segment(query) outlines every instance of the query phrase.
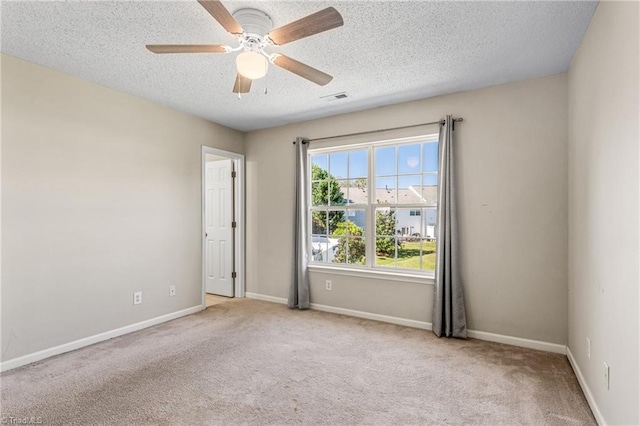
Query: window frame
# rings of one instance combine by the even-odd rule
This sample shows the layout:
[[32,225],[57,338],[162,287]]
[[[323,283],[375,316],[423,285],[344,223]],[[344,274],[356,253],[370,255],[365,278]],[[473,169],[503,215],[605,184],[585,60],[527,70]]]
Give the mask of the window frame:
[[[375,264],[376,226],[376,209],[386,207],[411,210],[437,209],[437,199],[435,204],[420,203],[394,204],[390,205],[377,203],[374,199],[376,186],[375,163],[375,150],[380,147],[409,145],[417,143],[421,144],[438,142],[438,134],[431,133],[405,138],[398,138],[353,144],[347,144],[314,148],[309,148],[307,155],[308,175],[308,185],[306,191],[308,221],[309,253],[312,249],[312,211],[345,211],[345,218],[348,210],[364,210],[365,216],[365,264],[337,263],[309,260],[309,269],[331,273],[343,273],[356,276],[374,276],[387,279],[407,281],[424,282],[425,278],[434,278],[434,271],[430,270],[403,268],[397,267],[397,252],[395,256],[396,262],[395,266],[381,266]],[[312,190],[312,156],[326,154],[328,160],[331,153],[367,150],[367,204],[355,204],[348,203],[338,206],[313,206],[311,198]],[[409,175],[399,173],[398,163],[399,157],[396,152],[396,164],[394,177]],[[423,177],[428,172],[424,172],[423,165],[418,173],[421,177],[421,186]],[[349,162],[347,162],[347,174],[346,179],[350,180],[349,171]],[[421,163],[423,163],[424,155],[421,148]],[[330,173],[330,163],[328,162],[326,170]],[[433,174],[439,177],[439,169]],[[326,236],[331,235],[328,228]]]

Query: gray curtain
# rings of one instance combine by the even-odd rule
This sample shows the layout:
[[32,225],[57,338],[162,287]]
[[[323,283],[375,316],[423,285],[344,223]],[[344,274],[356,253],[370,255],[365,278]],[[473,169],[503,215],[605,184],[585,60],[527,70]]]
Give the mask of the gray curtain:
[[310,301],[308,271],[308,221],[307,204],[306,200],[307,194],[308,177],[307,156],[308,142],[298,137],[295,142],[296,156],[295,186],[294,237],[294,258],[293,277],[288,300],[288,308],[309,309]]
[[452,115],[446,115],[445,124],[440,127],[439,142],[439,172],[438,195],[436,241],[436,263],[433,314],[432,325],[434,333],[439,336],[467,338],[465,306],[464,305],[463,286],[460,273],[459,246],[458,238],[454,160],[453,149],[453,128],[454,124]]

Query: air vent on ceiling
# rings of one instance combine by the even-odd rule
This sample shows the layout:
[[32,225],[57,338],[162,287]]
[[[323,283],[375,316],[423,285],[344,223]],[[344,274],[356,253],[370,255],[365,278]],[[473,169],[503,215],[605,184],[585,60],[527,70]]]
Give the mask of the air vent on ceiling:
[[345,93],[347,92],[339,92],[341,93],[337,93],[320,97],[320,99],[326,100],[327,101],[331,101],[343,99],[347,98],[349,96]]

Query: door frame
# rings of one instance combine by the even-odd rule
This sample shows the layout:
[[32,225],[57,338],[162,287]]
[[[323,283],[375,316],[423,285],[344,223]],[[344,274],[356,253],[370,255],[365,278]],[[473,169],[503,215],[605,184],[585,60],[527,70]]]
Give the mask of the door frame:
[[201,225],[202,277],[202,310],[206,309],[206,240],[205,236],[206,230],[206,180],[206,154],[210,154],[218,156],[224,157],[233,161],[236,174],[234,185],[234,203],[233,207],[235,215],[236,227],[234,233],[234,268],[236,275],[234,286],[234,297],[245,298],[245,207],[245,155],[210,147],[202,145],[201,149],[201,217],[202,221]]

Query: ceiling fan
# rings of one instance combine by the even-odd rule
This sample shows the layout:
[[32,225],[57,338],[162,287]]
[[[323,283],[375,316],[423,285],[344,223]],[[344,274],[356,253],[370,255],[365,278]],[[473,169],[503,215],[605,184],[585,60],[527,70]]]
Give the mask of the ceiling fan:
[[273,25],[270,17],[260,10],[248,8],[238,10],[232,14],[218,0],[197,0],[211,16],[228,32],[237,38],[239,45],[235,47],[219,44],[189,45],[145,45],[148,50],[157,54],[188,53],[226,53],[242,51],[236,58],[237,75],[233,89],[234,94],[249,93],[253,80],[266,76],[268,62],[302,77],[321,86],[328,84],[334,77],[303,63],[279,53],[269,53],[264,50],[269,46],[278,46],[344,25],[342,17],[335,8],[329,7],[275,29],[271,29]]

